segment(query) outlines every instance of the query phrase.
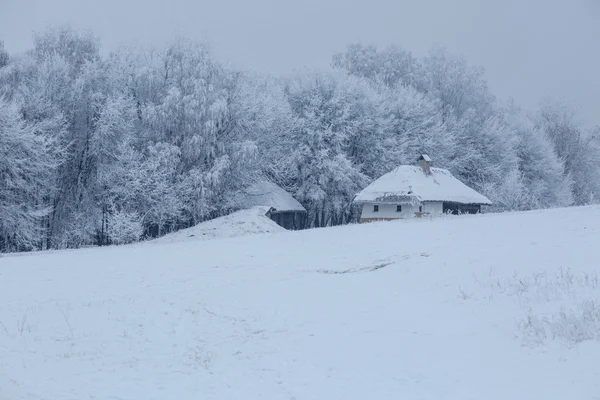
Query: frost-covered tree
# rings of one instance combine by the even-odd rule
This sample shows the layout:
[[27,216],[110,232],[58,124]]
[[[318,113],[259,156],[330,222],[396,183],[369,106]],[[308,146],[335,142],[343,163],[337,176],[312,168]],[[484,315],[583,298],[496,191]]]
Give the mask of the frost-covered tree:
[[4,66],[8,65],[9,61],[9,55],[7,51],[6,51],[4,47],[4,43],[1,39],[0,41],[0,68],[4,67]]
[[542,130],[535,126],[535,122],[514,104],[510,104],[504,112],[504,118],[507,125],[516,133],[516,149],[518,160],[518,169],[521,173],[520,179],[523,186],[528,193],[527,201],[522,203],[518,208],[510,207],[514,209],[529,209],[567,206],[573,203],[571,188],[572,182],[569,175],[565,171],[564,165],[555,152],[551,141]]
[[487,83],[484,78],[484,69],[470,65],[463,56],[457,56],[450,53],[443,47],[434,47],[423,60],[421,72],[425,81],[425,90],[432,98],[437,100],[444,117],[454,115],[459,118],[463,117],[466,113],[471,112],[471,118],[477,117],[481,121],[487,119],[494,112],[494,98],[489,91]]
[[137,118],[135,104],[131,98],[119,93],[115,93],[107,98],[99,111],[89,150],[94,156],[94,186],[92,190],[94,197],[94,203],[97,209],[96,230],[97,245],[107,244],[116,240],[113,235],[118,234],[113,219],[119,218],[119,227],[123,229],[123,224],[129,219],[137,224],[139,219],[133,215],[137,212],[135,205],[124,203],[115,194],[117,188],[126,186],[122,180],[124,176],[131,172],[124,169],[134,167],[123,165],[123,152],[126,146],[133,141]]
[[576,108],[563,101],[551,99],[547,99],[541,105],[537,119],[538,126],[547,136],[551,141],[555,151],[564,166],[566,172],[573,182],[573,199],[578,204],[585,204],[597,202],[600,197],[600,142],[599,132],[595,130],[586,130],[578,119]]
[[398,87],[391,89],[384,90],[382,98],[384,110],[384,131],[383,150],[379,158],[384,162],[373,176],[379,176],[400,164],[413,164],[420,154],[427,154],[433,157],[437,165],[448,168],[452,168],[456,153],[456,142],[454,126],[443,122],[442,114],[433,100],[411,87]]
[[188,41],[179,41],[170,45],[163,52],[149,51],[143,59],[143,65],[137,65],[133,75],[134,79],[131,85],[134,98],[139,103],[141,124],[145,140],[156,143],[167,143],[179,150],[177,171],[185,189],[180,193],[183,204],[182,224],[193,224],[207,218],[217,216],[234,206],[228,199],[246,183],[245,172],[251,170],[248,153],[252,146],[247,145],[237,114],[238,75],[224,68],[213,60],[210,52],[204,44]]
[[396,46],[390,46],[382,50],[373,45],[352,44],[348,46],[344,52],[335,54],[333,57],[332,66],[336,69],[344,71],[351,75],[362,78],[375,83],[382,83],[388,87],[405,86],[411,86],[420,89],[422,88],[422,76],[420,72],[421,67],[417,59],[409,52]]
[[459,139],[459,155],[455,169],[459,176],[473,187],[487,195],[494,201],[494,192],[497,187],[501,186],[514,170],[518,169],[518,161],[515,150],[516,142],[516,135],[497,114],[488,118],[478,127],[476,136],[472,134],[472,129],[466,128],[467,134]]
[[94,195],[90,189],[94,186],[93,177],[95,155],[91,153],[91,143],[99,108],[103,101],[102,92],[105,80],[100,59],[98,41],[89,34],[81,34],[69,28],[60,28],[47,31],[34,37],[34,48],[17,62],[12,69],[12,97],[20,100],[23,115],[27,121],[54,120],[62,120],[64,129],[57,131],[56,138],[67,151],[66,159],[58,171],[57,189],[50,200],[52,204],[52,211],[48,223],[48,246],[76,246],[87,243],[93,232]]
[[63,59],[65,63],[72,67],[72,73],[79,72],[86,64],[100,61],[100,55],[99,51],[100,47],[98,38],[90,31],[77,31],[67,25],[63,26],[50,28],[39,34],[34,35],[34,49],[31,54],[35,57],[38,62],[43,62],[57,57]]
[[526,210],[531,209],[534,205],[534,200],[528,187],[526,186],[523,174],[519,169],[516,168],[509,171],[504,178],[498,183],[494,182],[486,185],[487,192],[493,199],[495,209],[508,210]]
[[236,101],[234,105],[238,120],[239,135],[249,141],[255,150],[257,162],[252,172],[271,180],[288,189],[292,190],[295,177],[294,169],[291,164],[291,156],[296,138],[293,133],[297,131],[299,124],[298,116],[293,111],[284,91],[285,85],[281,80],[277,80],[267,76],[261,76],[254,74],[244,74],[237,87]]
[[10,251],[40,248],[45,237],[43,220],[52,211],[45,200],[53,191],[56,180],[55,172],[61,161],[63,155],[57,142],[46,129],[43,122],[36,124],[26,122],[22,117],[17,104],[13,104],[0,97],[0,251]]
[[112,244],[124,244],[136,242],[141,238],[144,230],[142,220],[137,212],[129,212],[116,210],[112,210],[111,217],[106,227],[106,233]]
[[[354,83],[337,74],[310,73],[296,77],[287,83],[286,92],[292,111],[298,118],[297,131],[293,132],[295,139],[292,163],[296,172],[296,194],[307,207],[309,211],[309,222],[316,227],[339,223],[351,218],[353,196],[367,183],[367,178],[360,170],[360,166],[351,162],[351,156],[360,157],[359,153],[352,155],[348,153],[357,137],[364,135],[373,135],[373,140],[377,140],[377,123],[372,121],[377,117],[374,107],[361,108],[356,101],[358,88]],[[371,151],[368,147],[361,150],[366,152]]]

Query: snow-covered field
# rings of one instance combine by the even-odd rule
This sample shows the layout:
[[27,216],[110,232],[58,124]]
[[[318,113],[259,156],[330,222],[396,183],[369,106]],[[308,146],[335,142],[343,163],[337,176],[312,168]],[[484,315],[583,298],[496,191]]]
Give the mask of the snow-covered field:
[[587,207],[520,213],[392,222],[295,232],[281,232],[212,240],[194,240],[195,235],[129,246],[0,257],[0,399],[74,399],[244,399],[401,399],[552,400],[600,398],[600,255],[600,207]]

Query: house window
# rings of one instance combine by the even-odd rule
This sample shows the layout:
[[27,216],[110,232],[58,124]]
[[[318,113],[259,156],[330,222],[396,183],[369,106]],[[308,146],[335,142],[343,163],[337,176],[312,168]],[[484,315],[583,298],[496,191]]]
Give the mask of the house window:
[[422,210],[422,206],[419,206],[419,211],[421,214]]
[[402,207],[401,205],[397,205],[396,210],[396,212],[402,212]]
[[379,212],[379,205],[374,205],[373,208],[373,212]]

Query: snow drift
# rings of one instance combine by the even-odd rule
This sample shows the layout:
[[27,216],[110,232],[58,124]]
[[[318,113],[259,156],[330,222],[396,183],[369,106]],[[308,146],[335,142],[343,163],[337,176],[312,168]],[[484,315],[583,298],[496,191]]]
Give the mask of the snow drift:
[[164,236],[153,241],[154,242],[178,242],[187,241],[208,240],[218,238],[227,238],[244,236],[257,234],[281,232],[285,230],[265,215],[271,207],[265,206],[257,206],[247,209],[238,211],[223,217],[201,223],[193,227],[181,230]]

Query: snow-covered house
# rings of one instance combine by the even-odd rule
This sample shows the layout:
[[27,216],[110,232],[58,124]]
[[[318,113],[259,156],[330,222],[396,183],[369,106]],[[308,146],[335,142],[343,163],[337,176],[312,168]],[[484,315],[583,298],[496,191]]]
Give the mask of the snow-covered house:
[[425,154],[418,158],[418,166],[402,165],[371,183],[355,197],[354,201],[362,206],[361,222],[368,222],[376,220],[390,220],[432,214],[457,213],[477,213],[481,211],[481,205],[492,205],[491,200],[466,185],[452,175],[447,169],[431,167],[431,158]]
[[266,206],[270,208],[267,214],[274,222],[283,227],[290,230],[297,230],[304,229],[306,225],[306,209],[289,193],[274,183],[265,180],[261,180],[246,188],[240,204],[242,208],[249,208],[259,206]]

